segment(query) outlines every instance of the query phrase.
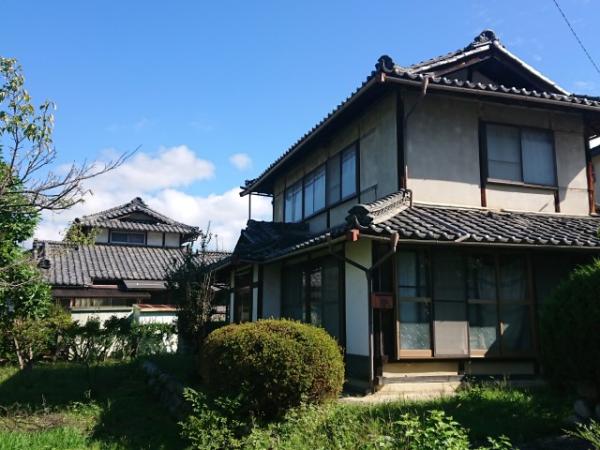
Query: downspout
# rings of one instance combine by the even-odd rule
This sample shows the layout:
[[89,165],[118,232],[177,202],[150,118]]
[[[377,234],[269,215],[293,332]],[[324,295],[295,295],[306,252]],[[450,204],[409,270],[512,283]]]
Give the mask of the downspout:
[[[373,319],[372,296],[372,286],[373,272],[387,260],[391,256],[396,253],[399,240],[399,234],[395,232],[389,236],[390,250],[368,268],[359,263],[339,254],[335,253],[332,246],[331,237],[328,237],[328,251],[330,255],[343,262],[353,266],[364,272],[367,280],[368,302],[368,311],[369,357],[370,364],[369,371],[369,385],[372,392],[374,391],[375,368],[374,359]],[[351,240],[355,241],[360,238],[359,229],[351,229],[348,234],[352,236]]]

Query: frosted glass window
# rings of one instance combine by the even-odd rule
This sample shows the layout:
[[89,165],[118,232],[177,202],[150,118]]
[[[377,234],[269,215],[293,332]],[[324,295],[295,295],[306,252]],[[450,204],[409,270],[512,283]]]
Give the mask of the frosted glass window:
[[414,251],[402,251],[397,253],[397,271],[398,279],[399,297],[423,297],[427,296],[427,268],[424,254]]
[[497,348],[497,329],[498,325],[497,308],[496,303],[492,304],[469,304],[469,325],[470,345],[471,349],[482,350],[491,350]]
[[494,124],[486,124],[488,176],[493,179],[515,181],[533,184],[556,186],[556,174],[553,135],[551,131]]
[[431,349],[430,327],[431,315],[430,309],[431,307],[430,303],[420,302],[400,302],[399,306],[400,324],[400,347],[403,349]]
[[517,181],[522,181],[521,167],[520,140],[519,129],[515,127],[496,125],[487,125],[487,148],[489,177],[499,179]]
[[524,181],[528,183],[547,185],[556,185],[556,180],[552,134],[542,130],[522,129],[523,172]]

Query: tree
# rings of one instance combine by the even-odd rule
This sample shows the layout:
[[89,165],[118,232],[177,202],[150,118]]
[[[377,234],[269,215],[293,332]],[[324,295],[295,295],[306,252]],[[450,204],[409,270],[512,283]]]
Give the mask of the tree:
[[0,57],[0,326],[5,334],[3,342],[12,342],[21,368],[31,365],[45,347],[51,334],[50,319],[51,294],[49,286],[45,283],[32,258],[19,244],[32,237],[42,211],[56,211],[66,209],[81,201],[87,192],[83,185],[84,181],[114,169],[123,163],[131,154],[124,154],[115,160],[102,165],[84,163],[80,165],[72,164],[66,172],[59,174],[53,172],[50,166],[56,161],[57,153],[52,140],[54,104],[47,101],[36,108],[24,86],[24,79],[21,68],[15,60]]
[[214,312],[215,294],[213,288],[214,275],[210,268],[210,261],[208,257],[208,246],[212,238],[209,225],[206,232],[201,232],[199,239],[200,246],[198,252],[194,253],[190,252],[186,254],[183,263],[176,267],[167,274],[167,286],[174,302],[178,305],[177,322],[178,334],[193,352],[197,351],[199,343],[207,336],[210,331],[211,318]]
[[57,153],[52,140],[54,121],[53,112],[55,105],[47,100],[36,108],[32,103],[30,96],[24,87],[24,77],[20,66],[15,59],[0,57],[0,161],[4,161],[5,167],[0,174],[0,198],[8,193],[21,194],[18,201],[10,206],[14,209],[32,209],[37,212],[46,210],[55,211],[67,209],[83,200],[84,195],[88,192],[83,185],[84,181],[115,169],[131,156],[133,152],[123,154],[116,159],[103,164],[94,163],[72,164],[65,172],[57,173],[48,168],[56,161]]

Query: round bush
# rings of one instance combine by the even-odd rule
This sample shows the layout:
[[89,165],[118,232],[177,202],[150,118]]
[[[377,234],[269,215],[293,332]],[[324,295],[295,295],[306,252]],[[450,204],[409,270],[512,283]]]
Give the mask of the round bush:
[[541,310],[540,332],[543,367],[548,376],[555,382],[565,385],[592,386],[600,392],[600,259],[590,264],[579,267],[572,272],[568,279],[558,286]]
[[207,337],[202,346],[201,373],[208,386],[218,393],[230,396],[239,396],[243,408],[249,413],[263,417],[275,417],[302,403],[317,403],[340,395],[344,379],[344,366],[340,348],[335,340],[323,329],[290,320],[262,320],[257,322],[226,326],[216,330]]

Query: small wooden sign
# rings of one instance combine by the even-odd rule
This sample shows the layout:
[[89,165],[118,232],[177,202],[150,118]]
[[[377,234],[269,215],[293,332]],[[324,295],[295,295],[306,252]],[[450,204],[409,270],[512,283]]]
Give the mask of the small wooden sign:
[[372,294],[372,307],[375,309],[394,309],[393,293],[377,292]]

